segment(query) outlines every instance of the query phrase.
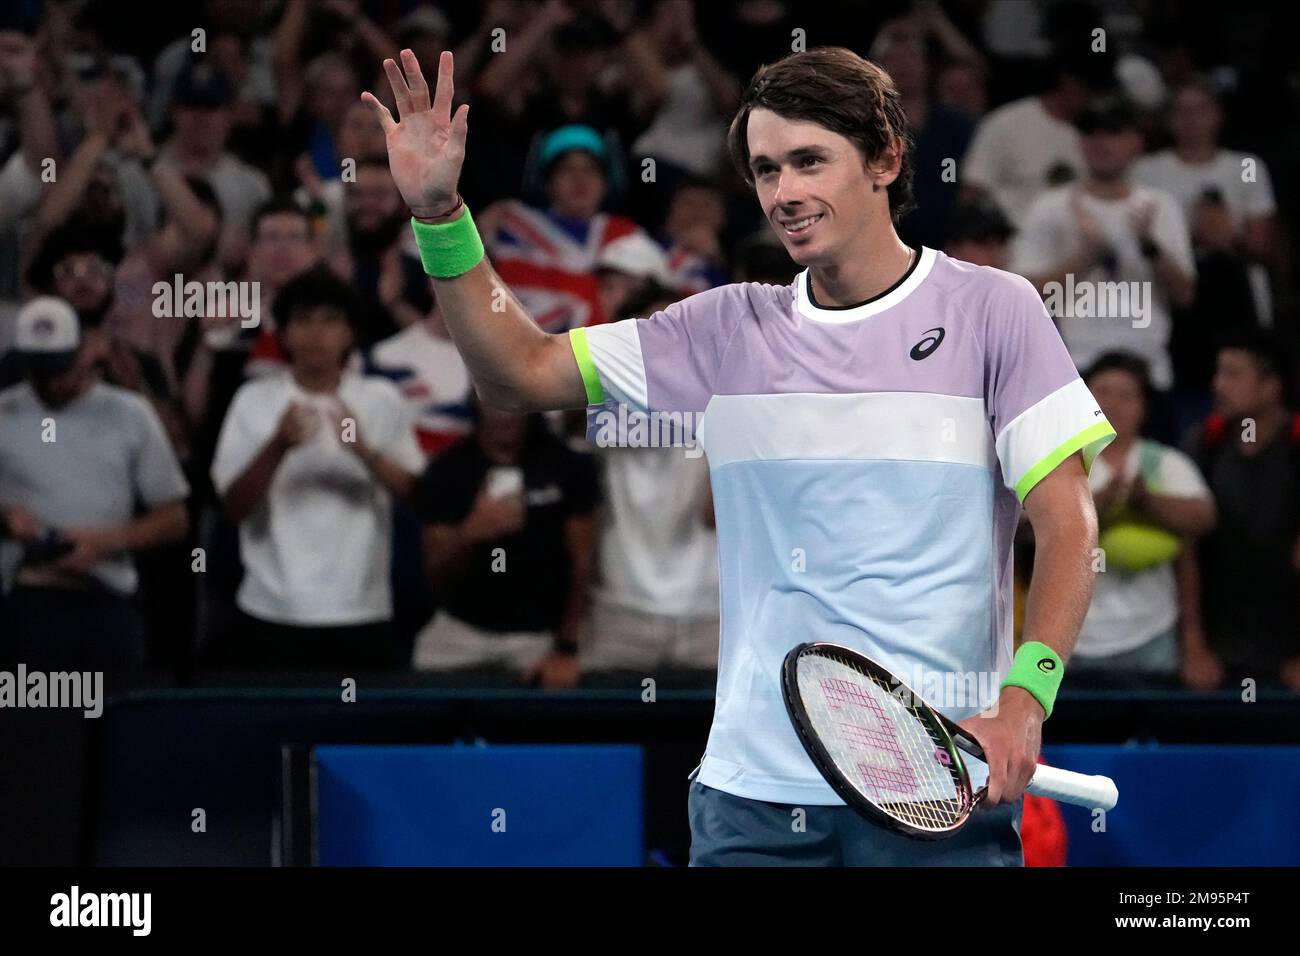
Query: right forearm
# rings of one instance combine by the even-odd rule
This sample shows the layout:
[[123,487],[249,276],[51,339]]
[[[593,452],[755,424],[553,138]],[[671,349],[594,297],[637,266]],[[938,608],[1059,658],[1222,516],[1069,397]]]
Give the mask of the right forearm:
[[42,174],[42,165],[45,160],[58,158],[59,149],[50,104],[39,87],[33,83],[32,87],[18,97],[17,108],[21,147],[28,170],[36,177]]
[[101,133],[93,132],[86,136],[72,155],[67,165],[37,207],[35,214],[35,233],[41,238],[62,223],[80,201],[99,161],[109,146],[108,137]]
[[287,449],[276,437],[272,437],[244,471],[231,485],[223,497],[223,504],[229,519],[236,523],[242,522],[256,509],[265,496]]
[[[569,348],[565,336],[553,335],[541,330],[484,257],[473,269],[452,279],[433,279],[433,286],[445,323],[469,371],[480,398],[491,407],[521,411],[584,407],[585,395],[574,359],[561,354]],[[570,375],[556,374],[555,363],[566,361],[573,366]]]

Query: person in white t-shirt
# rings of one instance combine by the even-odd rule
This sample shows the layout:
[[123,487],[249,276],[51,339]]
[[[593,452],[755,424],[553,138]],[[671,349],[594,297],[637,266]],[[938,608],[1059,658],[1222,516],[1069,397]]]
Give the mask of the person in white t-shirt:
[[[1101,526],[1100,549],[1106,557],[1105,566],[1099,565],[1095,592],[1076,645],[1069,680],[1074,685],[1126,685],[1174,681],[1178,673],[1183,625],[1194,626],[1182,613],[1190,594],[1186,587],[1183,562],[1196,560],[1188,542],[1213,528],[1217,517],[1213,498],[1194,462],[1180,450],[1140,437],[1152,388],[1145,361],[1131,353],[1114,352],[1103,355],[1085,372],[1085,381],[1118,436],[1096,459],[1088,479]],[[1106,554],[1107,527],[1118,522],[1152,524],[1181,539],[1182,548],[1176,555],[1156,563],[1157,556],[1127,555],[1114,544]]]
[[1189,306],[1195,295],[1195,263],[1185,220],[1177,202],[1169,194],[1132,184],[1129,172],[1143,145],[1135,111],[1125,101],[1113,99],[1095,104],[1078,117],[1087,171],[1083,182],[1047,191],[1032,205],[1012,247],[1011,270],[1028,278],[1040,291],[1078,368],[1087,367],[1104,352],[1118,349],[1134,352],[1148,361],[1156,388],[1167,391],[1173,384],[1173,371],[1167,347],[1172,324],[1170,308]]
[[[701,672],[716,672],[719,648],[719,565],[708,466],[699,445],[636,447],[636,441],[609,447],[600,436],[637,435],[631,413],[624,433],[613,410],[604,407],[593,413],[597,455],[601,461],[604,507],[597,526],[597,579],[593,592],[588,638],[583,642],[579,662],[583,674],[636,671],[642,675],[660,667]],[[652,281],[623,304],[623,319],[655,314],[683,297],[680,293]],[[648,427],[639,433],[659,443],[665,438],[661,427]]]
[[1047,92],[1006,103],[983,116],[957,173],[963,193],[981,192],[990,196],[1018,228],[1032,204],[1043,191],[1080,177],[1085,169],[1075,118],[1086,108],[1096,86],[1105,85],[1105,76],[1093,76],[1101,64],[1058,65],[1056,84]]
[[390,382],[345,371],[353,342],[356,307],[351,289],[325,268],[318,266],[289,282],[275,302],[277,328],[291,368],[248,382],[236,393],[221,431],[212,468],[213,482],[228,515],[239,524],[241,556],[245,571],[236,601],[242,617],[226,653],[226,663],[261,667],[382,666],[390,662],[388,627],[393,611],[389,576],[393,499],[409,497],[422,460],[402,397]]
[[1276,228],[1276,204],[1268,166],[1256,155],[1220,148],[1218,141],[1224,114],[1215,89],[1206,82],[1198,80],[1184,84],[1174,91],[1169,106],[1168,127],[1174,141],[1173,147],[1141,158],[1134,164],[1133,181],[1170,193],[1180,204],[1188,221],[1196,249],[1222,252],[1248,263],[1248,276],[1256,313],[1262,325],[1271,326],[1273,313],[1267,266],[1272,261]]

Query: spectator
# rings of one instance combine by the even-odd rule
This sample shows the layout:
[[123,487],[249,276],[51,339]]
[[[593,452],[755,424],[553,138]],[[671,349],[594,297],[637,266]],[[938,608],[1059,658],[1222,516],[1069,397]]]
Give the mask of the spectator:
[[1042,94],[1013,101],[989,112],[980,122],[958,174],[963,190],[984,191],[1002,208],[1017,227],[1021,227],[1031,205],[1044,190],[1064,184],[1082,175],[1085,167],[1075,121],[1097,89],[1110,85],[1100,56],[1085,54],[1083,59],[1054,59],[1054,86]]
[[[668,447],[607,447],[598,437],[609,430],[601,416],[615,414],[604,408],[593,417],[606,504],[598,528],[598,578],[593,594],[589,636],[582,647],[582,672],[635,671],[643,675],[659,668],[716,671],[719,649],[719,586],[716,532],[712,528],[712,506],[707,465],[698,446]],[[652,282],[625,303],[621,318],[648,317],[682,297],[680,293]],[[657,440],[664,437],[659,426],[649,425]]]
[[978,197],[957,204],[949,227],[945,251],[949,256],[977,265],[1006,269],[1010,241],[1015,232],[997,204],[986,197]]
[[705,49],[696,33],[694,0],[654,0],[644,9],[641,23],[629,34],[624,44],[628,67],[636,77],[632,95],[640,101],[640,113],[655,116],[650,126],[633,144],[632,152],[639,162],[644,157],[654,157],[657,167],[657,182],[670,185],[672,178],[684,172],[707,178],[720,172],[727,125],[739,104],[739,83]]
[[30,301],[19,313],[15,343],[26,369],[27,381],[0,392],[0,516],[3,520],[3,571],[9,590],[0,656],[8,665],[21,660],[34,670],[139,670],[145,662],[145,633],[135,598],[137,579],[132,553],[178,540],[186,534],[185,498],[189,490],[155,413],[141,397],[98,380],[82,349],[77,315],[67,303],[49,296]]
[[486,209],[479,227],[496,270],[542,329],[557,332],[607,321],[600,310],[598,282],[594,274],[595,262],[608,243],[642,231],[631,219],[601,211],[617,170],[607,146],[594,129],[584,126],[567,126],[549,133],[541,142],[535,164],[544,186],[546,208],[540,209],[510,199]]
[[432,288],[418,257],[407,249],[406,240],[410,239],[409,213],[383,159],[367,159],[357,163],[355,183],[348,184],[344,191],[347,246],[333,257],[333,266],[360,295],[362,309],[358,330],[358,344],[364,348],[420,322],[433,306]]
[[442,606],[416,639],[413,666],[422,671],[457,672],[490,670],[551,688],[575,686],[580,625],[585,615],[589,589],[597,483],[592,457],[569,450],[548,430],[542,418],[491,409],[476,403],[480,421],[474,434],[432,461],[420,481],[419,507],[425,520],[425,565],[431,587]]
[[625,304],[639,293],[651,280],[665,286],[672,282],[668,257],[657,243],[644,234],[639,232],[624,236],[607,244],[601,252],[596,263],[596,273],[599,289],[601,312],[607,316],[622,316]]
[[469,155],[465,167],[464,195],[479,208],[514,193],[524,174],[529,153],[536,139],[552,130],[568,126],[586,126],[596,131],[596,138],[621,155],[651,121],[658,103],[640,92],[641,77],[626,70],[619,88],[610,88],[601,80],[615,60],[619,39],[613,27],[600,16],[579,12],[560,0],[551,0],[536,7],[531,19],[513,34],[503,50],[491,55],[474,85],[473,108],[480,143],[490,144],[484,152]]
[[374,346],[368,359],[373,373],[390,379],[397,385],[408,406],[421,450],[427,459],[437,455],[472,432],[471,384],[467,369],[443,321],[440,309],[435,305],[424,318]]
[[187,324],[178,344],[177,361],[185,410],[197,448],[199,470],[206,475],[222,421],[236,390],[246,378],[283,370],[285,363],[275,334],[274,305],[279,292],[292,278],[308,270],[321,259],[309,216],[291,199],[280,197],[269,200],[253,216],[248,259],[243,281],[257,284],[259,308],[258,325],[246,329],[236,316],[202,315]]
[[1279,683],[1300,692],[1300,553],[1300,419],[1287,407],[1295,365],[1288,351],[1268,333],[1254,333],[1221,348],[1213,382],[1215,411],[1190,440],[1188,449],[1212,490],[1219,516],[1218,527],[1200,543],[1199,577],[1203,638],[1189,647],[1183,677],[1191,687],[1210,688],[1249,677],[1261,684]]
[[242,620],[227,642],[225,662],[245,667],[304,667],[381,666],[389,662],[388,625],[392,615],[389,566],[393,498],[408,496],[421,460],[400,396],[390,383],[345,372],[358,312],[350,287],[321,267],[293,279],[278,295],[274,312],[290,370],[246,383],[236,394],[221,432],[212,468],[213,481],[229,517],[240,525],[240,548],[245,574],[236,599]]
[[1214,527],[1214,501],[1193,461],[1181,451],[1141,437],[1151,385],[1145,361],[1131,354],[1112,352],[1102,356],[1085,372],[1085,382],[1118,435],[1097,457],[1088,477],[1100,523],[1099,547],[1106,564],[1099,568],[1094,595],[1071,658],[1069,679],[1076,685],[1130,686],[1173,682],[1179,673],[1180,640],[1196,641],[1195,615],[1186,612],[1191,600],[1185,574],[1175,575],[1175,563],[1194,554],[1194,539]]
[[265,174],[241,160],[228,149],[233,124],[235,91],[226,75],[210,63],[195,58],[182,72],[177,81],[172,106],[173,134],[162,147],[161,154],[176,165],[185,175],[204,178],[211,184],[220,205],[223,227],[218,254],[219,262],[228,267],[239,265],[246,254],[246,231],[257,208],[271,197],[272,190]]
[[[149,402],[162,422],[175,450],[184,458],[186,439],[184,420],[162,363],[152,354],[122,341],[104,322],[114,303],[114,275],[122,251],[72,222],[51,233],[39,249],[28,272],[28,283],[41,294],[56,296],[71,305],[78,316],[83,360],[107,383],[136,393]],[[10,366],[0,372],[0,388],[10,385],[22,378],[21,362],[15,352],[1,364]]]
[[728,282],[726,259],[723,251],[723,235],[727,225],[726,201],[722,190],[715,181],[689,175],[680,178],[671,191],[658,240],[667,252],[669,276],[667,284],[691,293],[703,291]]
[[941,247],[958,190],[955,163],[966,154],[975,130],[974,118],[937,102],[932,98],[930,68],[920,21],[910,18],[892,21],[883,27],[872,47],[872,57],[888,72],[900,94],[915,146],[913,190],[917,205],[899,220],[899,236],[911,246]]
[[1011,269],[1027,277],[1044,294],[1056,314],[1063,337],[1077,365],[1086,366],[1107,350],[1120,349],[1134,352],[1148,361],[1155,386],[1164,391],[1172,386],[1172,370],[1167,348],[1171,325],[1170,308],[1189,305],[1195,292],[1195,267],[1185,220],[1176,202],[1167,194],[1131,183],[1130,170],[1142,147],[1133,110],[1121,100],[1108,100],[1089,108],[1078,117],[1087,172],[1081,182],[1051,189],[1032,204],[1013,245]]
[[1189,223],[1198,274],[1197,294],[1191,306],[1176,315],[1170,347],[1184,425],[1202,419],[1209,411],[1209,389],[1219,345],[1242,328],[1272,324],[1273,309],[1267,266],[1274,258],[1276,228],[1274,199],[1268,167],[1256,156],[1219,148],[1217,140],[1223,117],[1216,93],[1206,81],[1195,81],[1177,88],[1171,101],[1168,125],[1174,139],[1174,147],[1137,160],[1133,175],[1136,182],[1167,192],[1178,201]]

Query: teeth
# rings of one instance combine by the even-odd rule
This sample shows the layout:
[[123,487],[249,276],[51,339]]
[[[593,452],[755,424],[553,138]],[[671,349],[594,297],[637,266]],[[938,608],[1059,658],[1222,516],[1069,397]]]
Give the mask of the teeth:
[[797,231],[811,224],[822,217],[820,213],[816,215],[793,222],[785,224],[784,228],[788,231]]

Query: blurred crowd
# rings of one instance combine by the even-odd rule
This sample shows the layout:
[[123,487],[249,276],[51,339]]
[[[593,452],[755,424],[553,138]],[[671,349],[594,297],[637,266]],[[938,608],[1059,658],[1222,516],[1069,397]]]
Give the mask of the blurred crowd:
[[[754,68],[805,45],[846,44],[891,74],[913,127],[916,207],[898,223],[904,241],[1024,275],[1039,287],[1071,353],[1118,434],[1090,475],[1102,528],[1096,591],[1066,686],[1235,686],[1243,678],[1300,691],[1300,421],[1292,410],[1295,194],[1269,171],[1300,168],[1297,69],[1266,20],[1174,2],[853,2],[810,6],[782,0],[454,0],[207,0],[188,9],[84,0],[18,0],[0,21],[0,665],[153,672],[191,679],[197,672],[381,668],[565,687],[610,676],[676,672],[708,682],[718,655],[717,555],[706,461],[682,448],[606,448],[586,441],[583,415],[525,416],[479,405],[414,248],[407,211],[387,169],[384,134],[360,91],[393,105],[381,61],[409,47],[431,78],[442,50],[455,51],[456,102],[469,102],[469,144],[461,187],[496,270],[542,328],[553,331],[650,315],[683,297],[728,282],[790,283],[798,272],[724,154],[725,131]],[[1034,547],[1027,528],[1017,547],[1019,598],[1025,593]]]

